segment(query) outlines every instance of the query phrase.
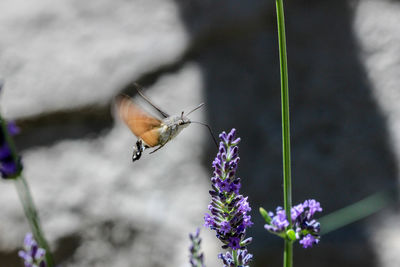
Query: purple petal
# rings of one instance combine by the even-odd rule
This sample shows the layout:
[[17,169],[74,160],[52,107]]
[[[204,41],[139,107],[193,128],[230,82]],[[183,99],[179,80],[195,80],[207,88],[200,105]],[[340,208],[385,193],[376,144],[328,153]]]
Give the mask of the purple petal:
[[225,131],[223,131],[219,136],[219,138],[223,140],[225,142],[226,142],[226,138],[227,136]]
[[232,248],[233,249],[239,249],[240,247],[240,238],[236,237],[229,237],[229,242],[228,246]]
[[313,246],[313,245],[318,243],[319,241],[319,239],[317,239],[313,236],[311,234],[307,234],[303,239],[298,242],[303,245],[303,248],[308,248]]
[[18,127],[14,121],[8,121],[7,124],[7,129],[10,135],[13,136],[19,133],[20,132],[20,128]]
[[42,248],[38,248],[36,252],[34,257],[36,260],[40,260],[43,259],[46,253],[46,251]]
[[2,162],[0,167],[0,171],[3,177],[7,178],[13,175],[17,172],[17,167],[15,163],[13,162]]
[[7,143],[4,143],[0,148],[0,160],[3,160],[10,156],[11,156],[11,151]]
[[34,242],[33,235],[32,233],[28,233],[25,235],[24,242],[24,247],[26,250],[30,250],[31,248],[32,242]]
[[232,140],[232,145],[237,145],[241,140],[241,138],[236,138],[233,142]]
[[231,144],[233,141],[235,137],[236,133],[236,129],[234,127],[228,135],[227,138],[228,143]]
[[22,258],[22,260],[23,258],[25,262],[31,262],[29,263],[33,262],[33,260],[31,256],[25,251],[22,251],[22,250],[18,252],[18,256]]
[[219,224],[220,228],[219,228],[222,233],[226,235],[228,233],[231,231],[231,227],[229,222],[227,221],[223,221]]
[[207,213],[206,212],[204,219],[205,223],[204,226],[209,228],[215,225],[215,223],[213,217]]
[[293,207],[292,207],[291,211],[291,215],[292,221],[295,221],[298,217],[298,216],[302,214],[304,210],[303,204],[299,204],[297,205]]

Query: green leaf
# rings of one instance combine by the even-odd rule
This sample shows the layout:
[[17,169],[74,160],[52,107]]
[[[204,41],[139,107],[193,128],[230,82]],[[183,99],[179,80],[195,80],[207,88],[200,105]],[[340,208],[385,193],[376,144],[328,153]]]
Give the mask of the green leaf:
[[268,213],[264,208],[260,207],[259,210],[259,211],[261,215],[265,220],[267,224],[271,224],[270,223],[272,219],[271,218],[268,214]]

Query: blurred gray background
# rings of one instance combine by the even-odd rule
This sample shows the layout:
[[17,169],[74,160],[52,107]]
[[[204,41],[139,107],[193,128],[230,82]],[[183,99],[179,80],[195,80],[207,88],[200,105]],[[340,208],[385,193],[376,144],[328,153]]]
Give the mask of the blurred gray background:
[[[216,150],[206,128],[193,124],[157,153],[149,155],[147,151],[140,161],[131,163],[131,152],[136,139],[124,125],[112,115],[112,98],[120,92],[135,93],[131,82],[138,82],[146,88],[145,94],[170,114],[179,114],[205,101],[206,107],[191,115],[192,119],[209,123],[216,133],[236,127],[241,138],[239,174],[243,184],[242,193],[249,196],[254,224],[247,235],[255,238],[249,249],[256,257],[250,266],[281,266],[283,241],[265,232],[258,210],[259,205],[270,210],[282,203],[280,88],[275,8],[275,1],[193,0],[80,1],[76,0],[1,0],[0,5],[0,77],[5,83],[0,100],[1,113],[7,118],[16,120],[22,131],[16,140],[45,231],[61,266],[136,266],[145,267],[168,266],[188,266],[188,234],[202,224],[209,200],[211,165]],[[327,214],[383,190],[397,190],[400,142],[400,2],[392,0],[331,1],[285,1],[291,106],[293,201],[295,205],[307,198],[318,198]],[[400,266],[400,229],[399,214],[394,204],[365,219],[323,236],[320,244],[312,250],[304,250],[296,244],[294,258],[295,266]],[[2,181],[0,185],[0,266],[22,266],[17,254],[28,226],[12,182]],[[216,258],[221,249],[211,230],[201,228],[207,266],[223,266]]]

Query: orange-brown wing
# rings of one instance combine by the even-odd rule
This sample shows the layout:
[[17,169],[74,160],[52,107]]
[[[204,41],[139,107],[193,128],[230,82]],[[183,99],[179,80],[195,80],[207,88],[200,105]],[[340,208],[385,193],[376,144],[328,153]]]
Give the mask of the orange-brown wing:
[[150,115],[144,111],[134,104],[130,98],[126,96],[118,96],[116,100],[117,107],[120,118],[121,118],[135,135],[140,138],[148,145],[152,147],[158,144],[159,136],[159,128],[161,124],[160,120]]

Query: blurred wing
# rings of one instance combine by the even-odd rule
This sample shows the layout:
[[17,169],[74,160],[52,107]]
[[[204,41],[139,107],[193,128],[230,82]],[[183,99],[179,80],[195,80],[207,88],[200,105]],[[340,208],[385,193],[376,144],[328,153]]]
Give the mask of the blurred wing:
[[145,100],[153,107],[165,118],[170,117],[170,115],[169,115],[156,105],[150,101],[150,99],[146,97],[140,89],[142,87],[139,84],[135,83],[136,89],[140,96]]
[[151,147],[156,146],[159,142],[159,128],[162,121],[150,115],[141,109],[136,105],[132,101],[129,97],[125,96],[118,96],[116,100],[117,108],[120,117],[137,137],[142,139],[145,143]]

